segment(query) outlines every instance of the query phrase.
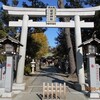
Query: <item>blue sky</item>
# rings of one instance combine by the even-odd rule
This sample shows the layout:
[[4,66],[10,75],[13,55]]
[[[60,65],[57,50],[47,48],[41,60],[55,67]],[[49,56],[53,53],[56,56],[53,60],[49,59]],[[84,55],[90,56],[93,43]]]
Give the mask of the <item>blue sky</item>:
[[[45,33],[48,39],[48,42],[51,47],[55,47],[56,45],[56,43],[55,38],[56,38],[58,34],[57,35],[58,31],[58,28],[48,28],[46,32]],[[44,3],[48,3],[50,7],[51,6],[57,6],[57,0],[40,0],[44,2]],[[17,6],[21,7],[23,1],[29,3],[28,0],[19,0],[19,5]],[[8,0],[10,2],[13,0]],[[2,5],[1,3],[0,5]]]
[[[43,1],[45,3],[47,3],[51,6],[57,6],[57,0],[40,0]],[[18,0],[20,1],[19,4],[20,6],[23,1],[26,2],[29,0]],[[8,0],[10,1],[12,0]]]
[[[56,43],[55,38],[56,38],[58,34],[57,35],[58,31],[58,28],[48,28],[46,32],[45,33],[48,39],[48,42],[51,47],[55,47],[56,45]],[[50,7],[51,6],[57,6],[57,1],[59,0],[40,0],[44,2],[44,3],[48,3]],[[28,0],[19,0],[19,2],[18,6],[21,7],[23,1],[29,3]],[[13,0],[8,0],[10,2]],[[1,2],[0,5],[1,6],[2,6]],[[65,2],[66,0],[63,1]]]
[[[59,28],[48,28],[46,32],[45,33],[48,39],[48,42],[51,47],[55,47],[56,45],[56,43],[55,38],[56,38],[58,34],[57,35],[58,29]],[[57,6],[57,0],[40,0],[44,2],[44,3],[48,3],[50,7],[51,6]],[[20,0],[19,6],[20,4],[21,6],[22,1],[23,1],[25,0]],[[28,0],[26,0],[26,1],[27,1]]]
[[[46,32],[45,33],[48,39],[48,42],[51,47],[55,47],[56,45],[56,43],[55,38],[56,38],[58,34],[57,35],[58,31],[58,28],[48,28]],[[57,0],[40,0],[44,2],[44,3],[48,3],[50,7],[51,6],[57,6]],[[19,5],[20,6],[22,2],[23,1],[27,1],[29,0],[20,0]],[[28,3],[29,2],[27,2],[27,3]]]
[[[57,34],[58,32],[58,28],[48,28],[46,32],[45,33],[48,39],[48,42],[51,47],[55,47],[56,45],[56,43],[55,38],[56,38],[58,34]],[[42,1],[47,3],[51,6],[57,6],[57,0],[42,0]]]

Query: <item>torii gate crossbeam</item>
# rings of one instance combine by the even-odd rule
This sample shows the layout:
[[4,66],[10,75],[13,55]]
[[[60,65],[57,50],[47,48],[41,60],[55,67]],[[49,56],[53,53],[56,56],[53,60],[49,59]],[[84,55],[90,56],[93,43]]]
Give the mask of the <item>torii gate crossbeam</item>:
[[[65,27],[70,28],[75,28],[75,22],[74,21],[68,22],[56,22],[56,24],[50,25],[45,22],[34,22],[30,20],[29,19],[27,27],[34,27],[32,26],[37,27],[47,27],[60,28],[67,28]],[[94,23],[92,22],[85,22],[81,21],[83,22],[78,22],[80,23],[80,27],[83,28],[88,28],[91,27],[89,28],[94,27]],[[18,21],[11,21],[9,22],[9,26],[14,27],[22,27],[22,21],[20,20]]]

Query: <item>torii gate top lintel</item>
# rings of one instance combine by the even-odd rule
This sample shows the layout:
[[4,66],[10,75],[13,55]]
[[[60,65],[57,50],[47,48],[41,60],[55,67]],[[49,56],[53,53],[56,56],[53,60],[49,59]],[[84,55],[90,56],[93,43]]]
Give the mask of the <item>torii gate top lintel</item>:
[[[96,11],[100,10],[100,6],[95,6],[97,7],[85,8],[75,8],[61,9],[56,8],[56,16],[69,16],[67,15],[73,16],[77,14],[81,16],[83,16],[94,15],[95,11]],[[19,15],[27,14],[30,15],[45,16],[46,14],[46,8],[28,8],[14,7],[3,5],[3,9],[9,11],[7,12],[11,15],[16,15],[14,14]]]
[[[59,9],[57,8],[58,11],[62,11],[71,12],[83,12],[96,11],[100,10],[100,6],[96,6],[96,7],[82,8],[71,8],[63,9]],[[3,5],[3,9],[13,11],[31,11],[38,10],[36,11],[42,10],[40,11],[45,11],[45,8],[26,8],[18,7],[14,7]]]
[[[77,8],[73,9],[75,8],[65,9],[59,9],[54,7],[55,11],[53,15],[53,23],[51,24],[50,20],[51,18],[48,18],[51,16],[49,12],[48,11],[48,7],[46,8],[29,8],[13,7],[3,5],[3,9],[8,11],[8,14],[12,15],[16,15],[20,16],[19,15],[21,16],[26,15],[31,16],[31,15],[36,17],[41,16],[43,17],[44,16],[46,17],[47,21],[48,22],[33,22],[32,20],[28,20],[28,25],[26,26],[30,27],[34,26],[35,27],[68,27],[72,28],[75,27],[75,23],[71,21],[72,22],[67,23],[69,22],[65,23],[67,22],[56,22],[56,17],[60,17],[71,16],[69,17],[73,16],[73,17],[77,15],[80,16],[92,16],[96,13],[95,12],[94,10],[98,10],[100,7],[100,6],[89,8]],[[20,21],[16,21],[12,22],[14,21],[9,21],[9,26],[13,26],[14,28],[14,26],[21,27],[22,25],[22,20],[18,20]],[[94,27],[94,24],[91,22],[80,22],[80,27],[86,27],[84,28],[89,27]],[[49,19],[49,22],[48,20]]]

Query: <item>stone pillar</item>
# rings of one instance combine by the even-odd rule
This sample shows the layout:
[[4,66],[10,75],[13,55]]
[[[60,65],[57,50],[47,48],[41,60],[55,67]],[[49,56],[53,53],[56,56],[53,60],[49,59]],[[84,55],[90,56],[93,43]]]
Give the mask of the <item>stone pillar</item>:
[[99,86],[100,88],[100,84],[97,79],[99,77],[97,76],[99,73],[97,75],[97,68],[95,67],[97,67],[95,63],[95,55],[90,55],[88,56],[89,62],[88,61],[89,65],[89,75],[90,73],[89,78],[89,82],[90,80],[88,89],[90,92],[90,98],[91,98],[95,99],[100,97],[100,90]]
[[21,58],[19,60],[17,72],[17,76],[16,83],[18,84],[22,84],[23,82],[24,69],[25,59],[26,51],[27,37],[28,25],[27,27],[29,16],[27,14],[23,15],[22,29],[21,38],[20,42],[21,41],[20,43],[24,46],[22,47],[20,46],[19,56],[20,54],[21,56]]
[[2,67],[0,63],[0,80],[2,80]]
[[[14,68],[13,62],[14,64],[13,59],[13,55],[7,55],[6,64],[6,73],[5,78],[5,82],[4,86],[5,84],[4,92],[2,89],[2,93],[1,97],[7,98],[5,97],[11,97],[9,98],[13,97],[14,94],[12,90],[13,80],[13,66]],[[1,89],[0,91],[1,93]]]
[[[90,76],[89,74],[90,78],[89,77],[90,81],[89,79],[90,83],[89,81],[90,84],[90,88],[92,87],[92,88],[96,87],[96,80],[97,82],[96,77],[96,67],[95,60],[95,56],[90,56],[88,57],[89,61],[89,70]],[[93,75],[93,73],[94,73],[94,74]],[[90,90],[91,90],[92,89],[90,89]]]
[[85,84],[85,79],[84,70],[83,57],[82,47],[78,48],[78,46],[82,44],[81,34],[80,21],[80,16],[79,15],[75,15],[75,34],[76,48],[76,60],[77,68],[77,72],[78,76],[79,84]]
[[5,86],[5,92],[8,92],[6,93],[11,92],[12,92],[12,88],[13,80],[13,56],[11,55],[12,56],[7,56],[6,69],[6,73]]

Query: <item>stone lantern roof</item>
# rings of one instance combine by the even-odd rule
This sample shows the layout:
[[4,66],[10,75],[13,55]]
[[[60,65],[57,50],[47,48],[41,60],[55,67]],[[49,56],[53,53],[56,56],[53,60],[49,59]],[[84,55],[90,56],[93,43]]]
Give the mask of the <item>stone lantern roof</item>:
[[8,35],[7,36],[1,39],[0,40],[0,44],[7,44],[7,43],[15,45],[23,46],[24,45],[20,44],[21,43],[17,40]]
[[93,37],[88,40],[83,42],[79,47],[83,47],[87,45],[91,45],[89,44],[93,45],[97,45],[100,44],[100,41],[97,37],[96,39],[96,34],[94,34],[91,36]]

